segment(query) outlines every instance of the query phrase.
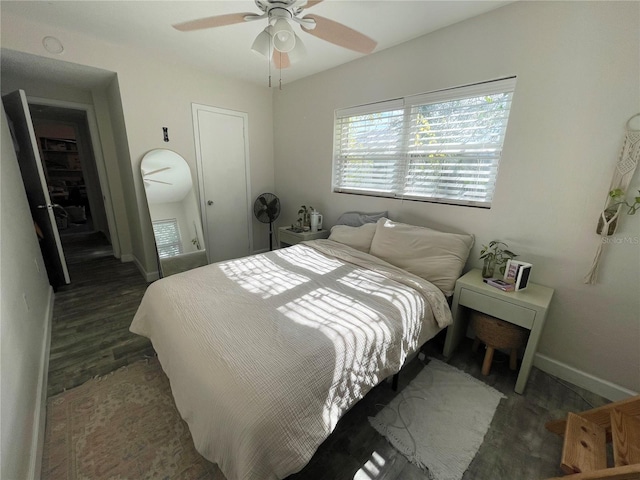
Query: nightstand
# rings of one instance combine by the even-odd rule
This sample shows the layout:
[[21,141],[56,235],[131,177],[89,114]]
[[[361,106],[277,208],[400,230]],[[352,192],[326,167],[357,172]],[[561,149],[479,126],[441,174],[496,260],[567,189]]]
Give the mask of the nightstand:
[[458,279],[456,283],[452,307],[453,324],[448,327],[446,335],[443,354],[447,358],[451,356],[467,329],[467,317],[465,309],[475,310],[525,328],[530,331],[515,388],[516,393],[522,394],[526,385],[539,339],[542,331],[554,290],[537,284],[530,283],[526,289],[516,292],[505,292],[484,283],[479,269],[474,269]]
[[320,230],[316,232],[312,232],[310,231],[297,233],[290,230],[290,227],[278,227],[278,240],[281,248],[284,247],[294,245],[300,242],[309,240],[322,239],[328,238],[330,231],[326,229]]

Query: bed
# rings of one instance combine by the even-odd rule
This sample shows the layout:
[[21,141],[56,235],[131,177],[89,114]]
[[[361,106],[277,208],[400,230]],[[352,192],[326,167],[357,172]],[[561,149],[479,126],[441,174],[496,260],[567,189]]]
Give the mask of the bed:
[[[170,383],[177,408],[189,426],[196,449],[210,461],[217,464],[228,480],[280,480],[304,467],[344,413],[378,383],[398,372],[409,355],[452,322],[445,288],[384,259],[384,242],[375,242],[377,234],[397,247],[397,241],[379,232],[388,220],[383,218],[371,226],[350,231],[339,229],[326,240],[315,240],[271,252],[215,264],[168,277],[150,285],[132,322],[131,331],[150,338]],[[474,239],[470,236],[459,236],[463,239],[458,267],[446,274],[455,280],[459,276]],[[422,261],[402,252],[398,255],[413,265]],[[392,237],[400,232],[402,224],[392,223]],[[446,249],[452,250],[447,236]]]

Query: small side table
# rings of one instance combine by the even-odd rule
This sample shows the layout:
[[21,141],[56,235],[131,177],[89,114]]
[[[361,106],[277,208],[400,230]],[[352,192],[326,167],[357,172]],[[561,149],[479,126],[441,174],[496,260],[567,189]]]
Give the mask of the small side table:
[[467,325],[467,319],[463,307],[481,312],[524,328],[530,331],[529,337],[525,350],[515,388],[516,393],[522,394],[526,385],[539,339],[542,332],[547,313],[554,291],[553,289],[532,283],[524,290],[516,292],[505,292],[484,283],[479,269],[474,269],[458,279],[455,288],[452,307],[453,324],[448,327],[445,340],[443,355],[447,358],[451,356],[466,331]]
[[320,230],[316,232],[312,232],[310,231],[297,233],[290,230],[290,227],[278,227],[278,240],[281,248],[284,247],[294,245],[300,242],[309,240],[322,239],[328,238],[330,231],[326,229]]

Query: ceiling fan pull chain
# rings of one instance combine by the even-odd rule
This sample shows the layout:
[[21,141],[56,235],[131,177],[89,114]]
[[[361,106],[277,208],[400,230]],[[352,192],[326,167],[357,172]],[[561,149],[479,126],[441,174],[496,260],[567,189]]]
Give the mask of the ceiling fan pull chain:
[[[272,54],[267,55],[268,70],[269,80],[268,85],[270,89],[272,87],[271,76],[271,64],[272,60],[271,58]],[[272,44],[272,37],[273,36],[269,35],[269,52],[272,52],[273,49]]]

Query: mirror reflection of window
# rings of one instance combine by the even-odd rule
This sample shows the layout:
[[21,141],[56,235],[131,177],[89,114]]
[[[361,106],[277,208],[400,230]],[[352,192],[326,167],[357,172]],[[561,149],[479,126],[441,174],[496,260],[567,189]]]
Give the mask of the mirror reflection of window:
[[181,254],[183,253],[182,242],[178,223],[176,218],[171,219],[152,221],[157,247],[159,258],[166,258]]

